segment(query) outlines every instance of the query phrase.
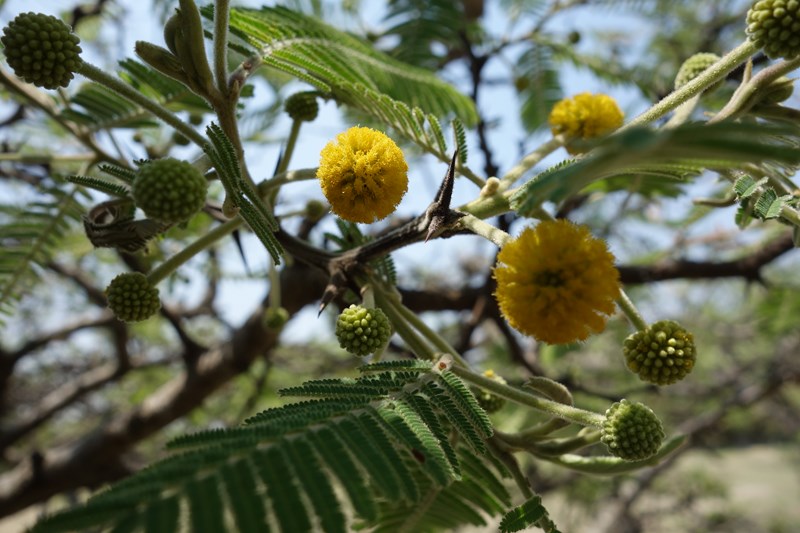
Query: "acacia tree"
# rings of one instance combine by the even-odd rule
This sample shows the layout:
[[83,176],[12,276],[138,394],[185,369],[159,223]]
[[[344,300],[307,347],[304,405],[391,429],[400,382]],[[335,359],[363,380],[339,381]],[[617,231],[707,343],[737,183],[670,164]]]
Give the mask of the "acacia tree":
[[[506,532],[533,526],[558,531],[546,509],[546,492],[575,478],[543,477],[537,464],[552,463],[564,471],[607,476],[637,473],[633,489],[617,495],[607,526],[609,532],[631,523],[633,503],[672,460],[719,429],[726,413],[772,399],[799,376],[791,359],[800,338],[774,311],[777,300],[790,317],[796,300],[779,289],[747,302],[769,326],[762,339],[770,356],[734,358],[730,373],[703,355],[737,346],[726,346],[745,321],[731,315],[716,338],[686,325],[702,324],[702,314],[649,303],[649,324],[626,293],[626,288],[686,277],[692,280],[740,279],[764,283],[763,268],[789,253],[798,240],[797,186],[791,181],[799,161],[797,111],[786,104],[793,91],[789,75],[800,64],[800,14],[795,2],[761,1],[734,11],[729,2],[710,3],[708,16],[696,17],[695,6],[643,2],[639,9],[666,22],[650,43],[657,62],[642,56],[636,70],[626,68],[612,46],[596,36],[582,36],[562,22],[581,3],[513,2],[505,4],[508,33],[499,33],[486,21],[483,2],[390,2],[384,30],[359,37],[323,22],[328,18],[300,7],[232,8],[226,0],[200,7],[182,0],[164,23],[164,43],[136,42],[137,60],[123,59],[117,73],[91,65],[71,28],[103,14],[109,3],[75,10],[68,26],[56,16],[20,13],[6,27],[1,38],[8,67],[0,71],[10,110],[4,162],[3,252],[0,254],[0,300],[5,320],[0,356],[5,469],[0,510],[5,515],[82,487],[99,488],[113,482],[86,502],[51,515],[34,528],[39,531],[96,529],[170,531],[180,527],[205,531],[343,531],[357,525],[382,530],[447,530],[497,516]],[[740,246],[733,235],[712,241],[722,252],[697,261],[648,251],[627,239],[643,211],[670,198],[691,202],[692,186],[713,175],[707,196],[676,223],[703,228],[703,216],[721,211],[742,229],[758,225],[756,242]],[[445,283],[415,286],[406,272],[395,268],[391,254],[412,246],[433,258],[448,242],[485,239],[498,253],[472,275],[477,282],[453,289]],[[248,275],[260,281],[266,294],[239,325],[226,323],[218,294],[226,277],[225,257],[239,254],[243,262],[255,243],[270,256],[269,268]],[[522,144],[519,160],[499,163],[497,120],[481,107],[483,93],[499,81],[486,73],[491,63],[510,59],[500,81],[515,89],[519,105],[513,108],[527,133],[540,133]],[[368,359],[343,363],[338,350],[283,345],[282,332],[307,305],[336,315],[335,333],[341,349]],[[567,61],[585,68],[598,78],[637,88],[640,98],[653,103],[628,120],[613,97],[560,86],[559,70]],[[130,461],[137,446],[218,395],[222,402],[209,408],[226,426],[208,429],[208,419],[171,440],[149,469]],[[319,167],[296,168],[306,131],[327,126],[318,117],[320,102],[336,103],[348,124],[319,153]],[[392,214],[407,192],[421,198],[412,168],[434,160],[442,176],[437,193],[411,206],[410,218]],[[284,139],[277,167],[272,172],[252,162],[263,142],[245,119],[262,117],[258,130],[269,129]],[[566,358],[608,353],[595,381],[561,372]],[[233,414],[227,399],[254,375],[256,392]],[[278,388],[288,400],[238,422],[260,406],[260,391]],[[297,206],[291,194],[303,182],[319,183],[318,199]],[[425,312],[459,311],[467,320],[431,319]],[[694,407],[674,407],[668,397],[693,397]],[[610,45],[586,54],[581,38]],[[283,131],[278,117],[284,110],[292,122]],[[628,264],[608,251],[613,241]],[[478,149],[482,170],[467,157]],[[453,193],[470,199],[457,206]]]

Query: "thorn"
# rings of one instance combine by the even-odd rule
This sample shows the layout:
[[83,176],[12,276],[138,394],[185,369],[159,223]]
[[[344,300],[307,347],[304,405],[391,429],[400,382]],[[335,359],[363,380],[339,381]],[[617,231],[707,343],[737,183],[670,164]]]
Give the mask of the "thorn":
[[277,174],[278,170],[281,166],[282,161],[284,157],[284,154],[285,146],[282,144],[279,151],[278,157],[273,175]]
[[455,178],[455,170],[458,153],[458,147],[456,147],[444,179],[437,193],[436,198],[434,203],[439,204],[444,210],[449,210]]
[[438,191],[434,201],[427,210],[428,228],[425,239],[425,243],[450,223],[452,222],[453,218],[450,207],[455,178],[455,170],[458,153],[458,147],[456,147],[446,174]]
[[237,248],[247,275],[250,276],[251,274],[244,250],[242,242],[241,233],[239,230],[235,230],[232,234],[233,239]]

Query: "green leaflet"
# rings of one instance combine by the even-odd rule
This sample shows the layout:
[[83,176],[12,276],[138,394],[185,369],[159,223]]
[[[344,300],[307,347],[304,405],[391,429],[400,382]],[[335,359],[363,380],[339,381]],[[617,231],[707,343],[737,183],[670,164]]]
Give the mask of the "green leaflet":
[[270,210],[260,197],[251,183],[242,176],[241,169],[235,149],[222,128],[213,122],[206,128],[206,132],[211,142],[203,147],[204,151],[212,162],[226,191],[226,202],[239,209],[239,214],[247,223],[270,254],[275,264],[280,264],[280,260],[283,250],[274,233],[278,228],[278,224]]
[[536,495],[519,506],[512,509],[505,514],[500,525],[500,529],[503,533],[520,531],[531,526],[538,526],[547,533],[559,533],[553,522],[549,518],[548,513],[542,504],[540,496]]

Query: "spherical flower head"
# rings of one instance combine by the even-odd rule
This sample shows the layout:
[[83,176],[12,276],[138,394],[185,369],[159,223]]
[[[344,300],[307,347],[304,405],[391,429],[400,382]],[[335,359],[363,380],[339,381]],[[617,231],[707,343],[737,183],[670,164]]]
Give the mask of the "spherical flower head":
[[29,12],[17,15],[3,30],[3,35],[0,39],[4,47],[4,52],[8,63],[18,77],[41,88],[52,89],[68,86],[74,75],[82,65],[80,41],[68,25],[56,17],[38,13]]
[[646,328],[631,335],[624,341],[623,352],[628,368],[639,376],[641,380],[658,385],[666,385],[674,383],[682,379],[691,372],[695,364],[696,354],[693,335],[683,328],[676,321],[664,320],[655,323]]
[[[506,403],[505,399],[492,393],[486,389],[478,388],[474,388],[473,392],[480,406],[489,414],[499,411]],[[498,383],[507,384],[506,380],[497,374],[492,370],[487,370],[482,374],[486,377]]]
[[201,209],[205,203],[207,182],[201,172],[190,163],[171,158],[165,158],[144,163],[138,170],[132,188],[132,193],[136,206],[142,209],[149,218],[169,224],[183,222]]
[[342,311],[337,320],[335,331],[340,346],[352,354],[360,356],[365,356],[373,353],[388,341],[392,333],[391,327],[387,316],[380,308],[366,308],[362,306],[353,304]]
[[586,227],[564,220],[542,221],[537,226],[525,229],[517,238],[505,244],[498,255],[498,266],[493,270],[497,285],[495,294],[501,313],[514,328],[541,341],[553,344],[567,343],[584,340],[591,334],[602,332],[608,318],[615,311],[615,299],[620,295],[619,274],[614,265],[614,258],[604,241],[593,237]]
[[312,92],[300,92],[292,95],[285,101],[284,108],[291,119],[298,121],[312,121],[317,117],[319,110],[316,94]]
[[[697,77],[709,67],[717,62],[721,58],[717,55],[712,53],[697,53],[686,59],[679,69],[675,79],[674,85],[675,89],[678,89]],[[722,84],[722,79],[706,89],[706,92],[710,92],[716,89]]]
[[324,194],[331,206],[334,213],[343,219],[353,222],[370,223],[384,218],[393,212],[407,190],[408,179],[407,174],[408,167],[401,150],[388,136],[371,128],[354,127],[340,134],[323,148],[317,176]]
[[644,404],[623,399],[619,402],[614,403],[606,412],[601,434],[601,440],[612,455],[628,461],[644,460],[655,455],[660,447],[665,435],[661,422],[652,410]]
[[767,56],[772,59],[783,58],[792,59],[800,55],[800,0],[760,0],[753,3],[747,14],[746,21],[747,25],[746,32],[750,41],[762,49]]
[[153,286],[144,274],[137,272],[120,274],[113,279],[105,291],[109,307],[118,319],[125,322],[136,322],[145,320],[155,314],[161,306],[158,289]]
[[[548,119],[553,135],[565,134],[571,138],[576,138],[585,140],[603,136],[613,131],[622,125],[624,116],[614,99],[604,94],[592,94],[586,92],[562,100],[555,104]],[[579,148],[567,145],[569,153],[579,153]]]

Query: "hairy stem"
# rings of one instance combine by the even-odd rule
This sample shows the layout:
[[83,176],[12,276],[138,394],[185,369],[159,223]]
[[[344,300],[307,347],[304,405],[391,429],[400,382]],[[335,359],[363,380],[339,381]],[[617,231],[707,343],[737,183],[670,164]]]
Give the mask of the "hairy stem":
[[727,54],[701,74],[677,90],[671,93],[627,124],[616,131],[620,132],[633,127],[648,124],[658,119],[721,79],[743,62],[758,51],[758,47],[748,40]]

